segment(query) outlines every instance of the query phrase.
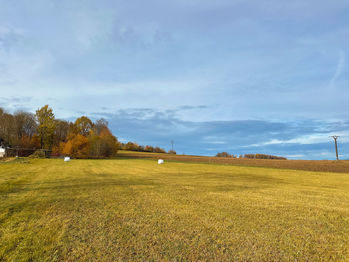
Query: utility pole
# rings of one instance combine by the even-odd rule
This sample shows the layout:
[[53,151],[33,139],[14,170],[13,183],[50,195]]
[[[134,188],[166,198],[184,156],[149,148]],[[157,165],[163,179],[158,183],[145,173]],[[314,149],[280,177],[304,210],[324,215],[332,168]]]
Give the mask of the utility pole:
[[337,138],[338,140],[339,136],[329,136],[332,137],[334,139],[335,145],[336,155],[336,159],[339,160],[338,153]]
[[171,146],[172,144],[171,148],[172,152],[174,147],[174,142],[175,141],[171,140]]

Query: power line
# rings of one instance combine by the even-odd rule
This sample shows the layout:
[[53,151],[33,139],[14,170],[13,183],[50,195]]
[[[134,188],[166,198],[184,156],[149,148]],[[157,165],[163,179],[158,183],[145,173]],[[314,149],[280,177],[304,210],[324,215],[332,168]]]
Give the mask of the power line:
[[339,160],[338,153],[337,139],[341,136],[337,136],[335,135],[333,136],[329,136],[332,137],[334,140],[335,144],[336,158],[338,160]]

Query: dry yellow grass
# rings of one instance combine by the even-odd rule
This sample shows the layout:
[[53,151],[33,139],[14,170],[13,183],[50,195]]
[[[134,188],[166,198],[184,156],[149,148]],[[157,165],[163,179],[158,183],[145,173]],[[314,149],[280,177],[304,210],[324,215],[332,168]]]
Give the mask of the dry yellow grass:
[[238,166],[249,166],[288,169],[310,171],[326,172],[349,173],[349,160],[341,160],[337,161],[333,160],[274,160],[235,158],[214,157],[200,156],[180,155],[162,154],[156,153],[136,152],[119,150],[118,153],[118,158],[128,158],[149,159],[153,159],[160,158],[172,161],[191,162],[202,163],[235,165]]
[[349,174],[312,172],[212,164],[168,162],[160,166],[153,160],[121,159],[116,160],[74,160],[68,163],[58,160],[18,160],[0,165],[0,260],[5,261],[206,261],[210,260],[225,261],[349,261]]

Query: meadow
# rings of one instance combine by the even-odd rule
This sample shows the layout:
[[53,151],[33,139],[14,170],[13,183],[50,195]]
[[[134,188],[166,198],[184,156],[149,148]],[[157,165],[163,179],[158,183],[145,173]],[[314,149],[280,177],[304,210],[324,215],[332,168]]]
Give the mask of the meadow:
[[219,164],[166,161],[164,165],[158,165],[154,159],[132,159],[122,158],[107,160],[73,160],[67,163],[60,159],[20,159],[0,163],[0,261],[213,261],[349,261],[349,173],[331,173],[296,170]]
[[119,150],[118,153],[118,158],[135,159],[156,159],[160,158],[172,161],[199,163],[220,164],[240,166],[262,167],[284,169],[300,170],[309,171],[326,172],[349,173],[349,160],[338,160],[340,161],[332,160],[285,160],[255,159],[241,158],[219,157],[204,156],[182,155],[177,155],[157,153],[140,152]]

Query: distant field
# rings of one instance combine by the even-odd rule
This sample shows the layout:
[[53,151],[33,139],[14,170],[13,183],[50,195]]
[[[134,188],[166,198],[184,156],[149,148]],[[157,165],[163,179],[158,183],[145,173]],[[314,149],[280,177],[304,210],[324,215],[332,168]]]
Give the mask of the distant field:
[[153,159],[125,159],[111,160],[74,160],[66,164],[61,160],[32,160],[22,159],[0,164],[0,261],[205,261],[209,260],[224,261],[349,261],[349,174],[315,172],[213,164],[169,162],[159,166]]
[[125,151],[121,150],[117,152],[119,158],[149,158],[153,159],[157,158],[161,158],[173,161],[205,163],[229,164],[228,165],[265,167],[276,168],[289,169],[309,171],[330,172],[345,173],[349,173],[349,160],[341,160],[337,161],[333,160],[273,160],[253,159],[235,158],[213,157],[201,156],[179,155],[161,154],[155,153],[139,152]]

